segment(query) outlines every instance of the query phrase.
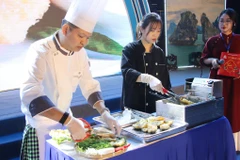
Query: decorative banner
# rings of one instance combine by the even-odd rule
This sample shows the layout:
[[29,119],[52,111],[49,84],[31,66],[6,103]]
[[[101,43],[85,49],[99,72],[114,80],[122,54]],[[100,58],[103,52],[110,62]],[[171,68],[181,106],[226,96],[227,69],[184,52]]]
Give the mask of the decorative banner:
[[150,12],[149,3],[148,5],[148,0],[123,0],[125,1],[125,5],[128,12],[129,17],[131,24],[132,32],[134,41],[136,38],[136,27],[139,21],[142,19],[145,14]]
[[232,53],[222,52],[221,55],[221,59],[225,60],[224,61],[224,62],[220,67],[218,70],[218,75],[226,76],[231,77],[239,77],[240,75],[240,53]]
[[172,54],[177,56],[178,66],[187,66],[191,65],[198,66],[198,63],[197,63],[199,55],[196,53],[202,52],[204,45],[208,38],[219,33],[218,27],[217,18],[220,13],[225,7],[225,0],[196,0],[192,1],[186,0],[165,0],[165,32],[166,52],[167,56]]
[[38,22],[42,18],[44,14],[48,9],[50,4],[50,0],[24,0],[26,1],[20,0],[22,1],[16,0],[1,0],[0,3],[0,21],[1,19],[0,26],[0,44],[12,44],[19,43],[24,41],[28,32],[29,27],[30,27]]
[[[50,36],[60,29],[61,23],[72,0],[0,0],[0,56],[1,54],[0,63],[0,91],[6,91],[6,90],[19,88],[21,81],[23,66],[26,52],[30,44],[37,40]],[[150,12],[147,0],[108,0],[105,10],[101,15],[87,46],[86,47],[90,62],[93,77],[107,76],[121,73],[120,72],[120,61],[123,47],[134,40],[136,25],[145,13]]]

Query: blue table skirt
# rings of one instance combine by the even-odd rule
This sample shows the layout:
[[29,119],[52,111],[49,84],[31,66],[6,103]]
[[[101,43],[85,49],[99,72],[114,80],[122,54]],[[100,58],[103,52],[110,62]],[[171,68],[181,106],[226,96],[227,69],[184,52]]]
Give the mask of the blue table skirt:
[[[235,150],[234,141],[231,128],[229,122],[224,116],[220,118],[207,124],[197,127],[191,129],[183,133],[178,135],[152,144],[135,150],[128,151],[125,153],[115,157],[111,158],[111,160],[236,160],[236,154]],[[46,159],[53,160],[71,160],[72,158],[64,154],[56,148],[46,142],[46,152],[47,156]]]

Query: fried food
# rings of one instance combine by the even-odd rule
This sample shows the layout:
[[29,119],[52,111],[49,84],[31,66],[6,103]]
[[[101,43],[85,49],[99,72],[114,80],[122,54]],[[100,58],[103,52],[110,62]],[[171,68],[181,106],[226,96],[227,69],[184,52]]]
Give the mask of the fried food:
[[147,126],[147,120],[142,118],[140,120],[132,125],[135,130],[141,130],[142,128],[146,128]]
[[110,130],[104,127],[96,127],[95,129],[94,127],[91,133],[92,134],[94,134],[101,137],[108,138],[114,138],[115,136],[115,134]]
[[160,130],[165,131],[163,130],[168,130],[170,127],[170,125],[166,123],[165,123],[161,125],[160,126]]
[[172,120],[165,120],[165,118],[160,116],[154,117],[155,116],[150,116],[152,117],[149,117],[145,119],[142,118],[137,122],[132,125],[133,129],[137,130],[141,130],[143,132],[153,134],[157,132],[158,128],[160,128],[160,130],[166,130],[170,128],[172,126],[173,122]]
[[148,122],[159,121],[163,121],[164,119],[164,117],[160,116],[155,116],[157,117],[154,116],[150,116],[152,117],[148,117],[147,120]]
[[187,105],[189,105],[195,103],[183,97],[179,97],[181,98],[179,99],[182,104]]

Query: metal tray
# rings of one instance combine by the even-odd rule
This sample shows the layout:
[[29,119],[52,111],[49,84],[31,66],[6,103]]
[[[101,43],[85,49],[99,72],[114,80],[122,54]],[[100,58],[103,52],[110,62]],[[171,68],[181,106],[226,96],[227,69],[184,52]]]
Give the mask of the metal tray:
[[[132,116],[130,121],[121,123],[121,121],[118,121],[123,128],[129,126],[130,126],[134,123],[135,123],[141,118],[146,118],[152,115],[152,114],[147,113],[131,109],[132,113]],[[114,118],[118,120],[119,119],[123,116],[122,113],[122,111],[118,112],[116,112],[111,114]],[[102,116],[97,116],[99,117],[94,117],[93,120],[102,124],[106,124],[101,117]]]
[[[132,126],[129,126],[125,128],[122,129],[127,132],[132,137],[135,139],[139,140],[144,143],[146,143],[154,141],[171,135],[181,132],[185,130],[188,124],[184,122],[175,120],[173,120],[173,123],[170,129],[163,131],[162,132],[159,128],[156,133],[152,134],[148,133],[141,132],[143,131],[134,130]],[[165,120],[171,120],[169,119],[165,118],[167,119]]]

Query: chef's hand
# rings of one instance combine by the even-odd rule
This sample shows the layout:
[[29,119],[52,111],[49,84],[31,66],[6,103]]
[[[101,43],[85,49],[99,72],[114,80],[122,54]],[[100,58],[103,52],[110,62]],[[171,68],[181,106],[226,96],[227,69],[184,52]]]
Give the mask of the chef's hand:
[[163,86],[161,81],[155,77],[151,75],[147,74],[144,74],[144,73],[140,75],[141,82],[149,84],[150,88],[155,91],[160,92],[163,94],[164,94],[163,91]]
[[118,136],[119,134],[120,136],[121,130],[122,129],[120,125],[112,115],[111,117],[111,115],[108,111],[104,111],[101,116],[104,121],[113,132],[115,134],[116,132]]
[[75,140],[80,140],[85,138],[86,136],[86,132],[84,128],[84,123],[80,120],[74,117],[71,117],[70,121],[66,124],[66,126],[70,133],[74,141]]
[[219,60],[217,58],[213,58],[215,59],[212,59],[212,69],[218,69],[220,66],[218,62]]

